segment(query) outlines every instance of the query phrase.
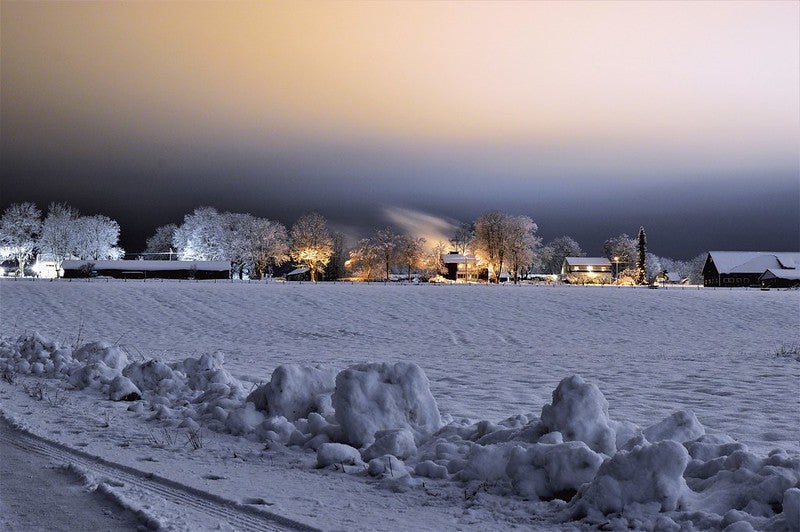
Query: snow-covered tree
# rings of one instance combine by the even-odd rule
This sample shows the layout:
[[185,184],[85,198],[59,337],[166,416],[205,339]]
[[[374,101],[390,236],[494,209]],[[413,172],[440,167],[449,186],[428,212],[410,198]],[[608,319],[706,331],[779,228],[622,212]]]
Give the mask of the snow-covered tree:
[[92,260],[119,259],[124,255],[124,251],[117,246],[120,232],[120,225],[114,220],[104,215],[83,216],[76,221],[76,228],[78,233],[75,253],[80,260]]
[[425,238],[416,238],[409,236],[401,236],[398,243],[397,250],[397,257],[398,263],[402,265],[406,270],[407,274],[407,280],[411,282],[412,276],[412,270],[416,269],[420,267],[424,256],[424,250]]
[[391,269],[397,259],[398,247],[400,243],[401,237],[394,232],[391,228],[388,227],[377,231],[372,240],[373,243],[376,248],[380,263],[385,274],[384,280],[388,282],[390,277]]
[[538,228],[537,224],[528,216],[512,216],[508,218],[507,246],[507,250],[506,254],[510,272],[516,285],[522,273],[529,270],[534,258],[537,248],[541,241],[535,234]]
[[169,224],[158,227],[153,235],[147,239],[146,244],[145,255],[151,258],[155,255],[159,258],[172,260],[173,256],[177,259],[177,255],[174,251],[173,242],[173,237],[177,228],[177,224]]
[[505,261],[508,247],[509,227],[509,215],[498,211],[491,211],[481,215],[475,222],[475,237],[471,243],[477,258],[490,269],[494,282],[498,283]]
[[37,244],[37,240],[42,227],[41,212],[33,203],[25,202],[10,205],[4,212],[0,221],[0,246],[4,251],[3,255],[13,258],[17,261],[19,276],[24,275],[24,268],[27,262],[31,259]]
[[301,217],[293,226],[291,230],[291,248],[290,253],[293,260],[309,269],[312,282],[316,280],[317,273],[322,271],[328,263],[333,252],[333,240],[327,227],[327,223],[324,217],[318,213],[312,212]]
[[289,260],[289,241],[287,229],[280,223],[266,219],[253,217],[248,223],[243,233],[245,237],[245,248],[244,258],[245,262],[251,264],[253,273],[257,279],[263,279],[265,273],[271,272],[273,266],[278,266]]
[[647,252],[646,256],[647,274],[647,278],[651,280],[655,279],[655,277],[664,271],[678,271],[676,270],[667,270],[667,269],[662,262],[662,259],[653,253]]
[[603,246],[603,255],[616,265],[617,270],[622,270],[626,268],[634,268],[636,256],[636,241],[628,236],[624,233],[618,236],[607,239]]
[[446,273],[447,269],[443,261],[443,257],[450,249],[447,243],[439,241],[431,249],[426,252],[422,262],[421,268],[426,277],[431,278]]
[[636,274],[635,279],[637,284],[642,285],[647,284],[648,280],[647,276],[646,249],[646,236],[644,228],[640,226],[640,229],[637,240]]
[[183,224],[176,229],[173,236],[173,247],[177,250],[180,260],[218,260],[227,259],[225,251],[225,219],[214,207],[201,207],[196,209],[192,213],[185,216]]
[[48,212],[44,220],[39,240],[37,246],[42,253],[49,255],[55,263],[57,272],[61,270],[63,261],[75,255],[80,239],[80,215],[76,209],[64,203],[51,203],[48,208]]
[[565,257],[580,257],[585,256],[585,252],[581,248],[577,241],[567,235],[556,238],[547,243],[542,249],[539,255],[541,267],[546,272],[552,274],[560,274],[561,272]]
[[371,281],[378,258],[378,251],[372,240],[367,238],[359,240],[354,249],[350,250],[349,255],[349,259],[346,263],[347,267],[353,270],[360,279],[367,281]]

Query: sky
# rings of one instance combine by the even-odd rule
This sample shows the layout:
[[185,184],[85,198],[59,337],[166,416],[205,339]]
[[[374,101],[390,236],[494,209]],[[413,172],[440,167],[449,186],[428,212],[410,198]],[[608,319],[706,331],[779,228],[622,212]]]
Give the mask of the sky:
[[721,2],[182,2],[4,2],[0,3],[0,207],[31,200],[44,210],[50,201],[65,201],[87,214],[104,213],[120,222],[124,249],[138,252],[158,225],[176,223],[201,204],[261,216],[291,225],[301,214],[315,209],[352,239],[385,225],[445,239],[453,224],[470,221],[490,209],[531,216],[545,241],[567,233],[594,255],[607,237],[646,229],[651,252],[684,259],[709,250],[800,250],[800,1]]

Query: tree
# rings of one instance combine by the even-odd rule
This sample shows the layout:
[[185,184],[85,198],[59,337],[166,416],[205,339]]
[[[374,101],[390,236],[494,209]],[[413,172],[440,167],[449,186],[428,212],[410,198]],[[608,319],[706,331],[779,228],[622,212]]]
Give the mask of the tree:
[[259,280],[263,279],[264,274],[271,271],[273,266],[278,266],[289,260],[289,240],[286,228],[278,222],[262,218],[252,217],[245,229],[245,243],[244,262],[252,265],[252,271]]
[[425,238],[414,238],[410,236],[402,236],[399,240],[397,251],[398,262],[406,268],[408,282],[412,279],[411,274],[413,269],[420,267],[423,258]]
[[647,276],[646,243],[646,236],[644,228],[640,226],[640,230],[638,235],[636,267],[636,275],[635,279],[637,284],[642,285],[647,284],[648,280]]
[[442,241],[438,241],[425,255],[422,262],[422,269],[427,278],[431,278],[446,273],[447,269],[443,261],[443,256],[448,252],[448,244]]
[[565,235],[554,239],[542,248],[540,255],[540,259],[542,266],[547,273],[554,274],[561,274],[565,257],[580,257],[585,256],[585,252],[581,248],[577,241],[570,237]]
[[455,230],[450,241],[454,250],[463,255],[466,255],[469,247],[474,237],[474,232],[469,224],[461,224]]
[[173,246],[177,250],[180,260],[220,260],[226,258],[224,241],[225,221],[220,213],[214,207],[201,207],[196,209],[190,214],[185,216],[183,224],[176,229],[173,236]]
[[538,227],[536,223],[528,216],[513,216],[508,218],[507,222],[508,226],[507,235],[507,251],[506,253],[511,274],[515,284],[517,284],[522,272],[529,270],[534,258],[536,249],[539,245],[541,241],[535,234]]
[[629,268],[633,267],[636,255],[636,242],[626,234],[624,233],[618,236],[607,239],[603,246],[603,253],[611,262],[615,263],[617,276],[619,276],[620,270],[624,267]]
[[37,243],[37,239],[42,228],[41,211],[32,203],[26,202],[11,205],[5,210],[0,221],[0,247],[5,248],[5,254],[17,260],[19,276],[24,275],[24,266],[32,256]]
[[48,208],[48,212],[44,220],[39,240],[37,246],[43,253],[49,254],[55,263],[57,273],[61,270],[63,261],[75,255],[79,242],[79,223],[80,215],[76,209],[64,203],[51,203]]
[[166,225],[158,227],[153,235],[147,239],[146,244],[145,255],[149,257],[153,255],[168,255],[168,259],[172,261],[174,253],[177,260],[177,253],[174,252],[173,243],[174,234],[177,229],[177,225],[171,223]]
[[378,230],[372,240],[376,248],[379,259],[385,273],[385,281],[389,282],[391,268],[396,260],[398,247],[401,237],[395,233],[391,228],[388,227],[381,230]]
[[648,252],[647,251],[646,258],[647,271],[646,272],[647,278],[652,280],[656,278],[656,276],[665,271],[677,271],[676,269],[668,270],[661,258],[652,253]]
[[301,217],[293,226],[291,232],[291,256],[293,260],[309,269],[312,283],[316,281],[316,274],[322,271],[328,263],[333,252],[333,240],[328,230],[325,218],[318,213],[312,212]]
[[325,270],[325,278],[334,280],[344,277],[346,274],[345,270],[348,257],[346,253],[345,247],[344,235],[339,232],[334,232],[331,236],[333,244],[333,251],[328,265]]
[[499,283],[499,279],[502,271],[508,246],[509,216],[498,211],[491,211],[481,215],[475,222],[475,237],[472,244],[477,258],[489,268],[495,283]]
[[117,246],[120,232],[120,226],[115,220],[103,215],[80,217],[76,223],[78,231],[75,254],[82,260],[99,260],[110,259],[115,260],[124,256],[124,251]]
[[363,280],[368,281],[372,279],[373,271],[375,265],[378,259],[378,252],[376,247],[370,239],[362,239],[357,243],[356,247],[349,252],[349,259],[346,263],[346,266],[356,271],[358,276]]

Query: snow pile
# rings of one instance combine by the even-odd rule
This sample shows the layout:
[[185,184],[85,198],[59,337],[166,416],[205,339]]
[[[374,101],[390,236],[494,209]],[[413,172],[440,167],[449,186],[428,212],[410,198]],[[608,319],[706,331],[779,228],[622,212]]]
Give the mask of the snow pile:
[[382,363],[360,364],[347,369],[336,375],[336,388],[332,398],[337,420],[341,425],[346,441],[359,447],[373,443],[377,430],[405,428],[411,430],[417,440],[425,438],[441,427],[441,419],[437,404],[430,391],[428,379],[416,364],[400,362],[393,364]]
[[592,526],[606,523],[613,528],[767,528],[796,530],[800,508],[800,456],[777,449],[762,458],[748,451],[746,446],[724,435],[709,435],[691,411],[679,411],[644,429],[629,422],[610,419],[608,402],[597,386],[573,375],[562,380],[552,394],[552,401],[541,408],[541,416],[517,414],[499,422],[459,420],[444,424],[424,373],[418,365],[406,362],[357,364],[341,371],[288,364],[275,367],[269,382],[246,393],[245,386],[225,369],[222,353],[206,354],[169,363],[154,360],[132,362],[118,346],[94,342],[73,350],[34,334],[14,340],[0,339],[0,371],[60,379],[74,389],[94,390],[113,400],[134,401],[130,409],[151,421],[194,429],[201,427],[275,445],[295,447],[300,452],[316,453],[316,466],[370,478],[381,488],[402,491],[421,487],[423,477],[462,487],[466,498],[485,492],[512,500],[532,501],[562,521],[581,519]]

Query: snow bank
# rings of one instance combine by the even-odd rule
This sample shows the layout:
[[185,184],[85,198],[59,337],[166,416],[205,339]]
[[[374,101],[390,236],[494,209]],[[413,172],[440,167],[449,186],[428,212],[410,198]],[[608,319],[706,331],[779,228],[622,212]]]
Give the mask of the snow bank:
[[416,364],[400,362],[393,364],[383,363],[361,364],[353,366],[336,375],[336,385],[332,400],[337,422],[341,425],[346,442],[361,447],[371,444],[377,431],[391,429],[410,429],[417,439],[422,439],[437,430],[441,425],[441,419],[437,404],[430,391],[428,379]]
[[465,499],[486,491],[507,501],[535,501],[563,521],[580,519],[591,525],[653,529],[712,528],[796,530],[800,512],[800,456],[777,448],[765,457],[750,453],[746,446],[725,435],[709,434],[691,411],[679,411],[643,429],[629,421],[609,419],[607,401],[597,386],[573,375],[562,380],[552,394],[552,401],[541,408],[541,416],[517,414],[499,422],[459,420],[444,425],[426,376],[417,364],[401,362],[393,364],[368,363],[351,366],[338,373],[331,369],[286,364],[276,367],[269,382],[246,394],[244,385],[225,369],[222,353],[205,354],[176,362],[132,361],[118,346],[97,342],[74,349],[33,333],[15,340],[0,338],[0,371],[40,378],[57,379],[69,388],[102,394],[112,400],[135,401],[130,409],[150,422],[193,429],[202,428],[237,435],[257,441],[293,447],[299,452],[315,452],[317,467],[340,467],[344,473],[368,477],[382,488],[399,491],[421,488],[421,477],[463,486]]

